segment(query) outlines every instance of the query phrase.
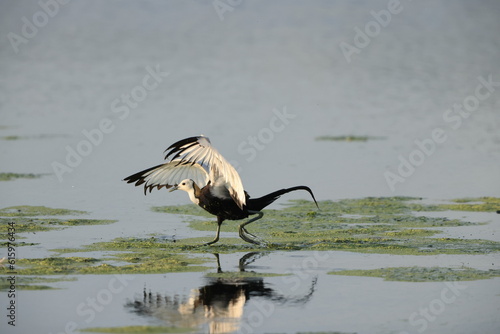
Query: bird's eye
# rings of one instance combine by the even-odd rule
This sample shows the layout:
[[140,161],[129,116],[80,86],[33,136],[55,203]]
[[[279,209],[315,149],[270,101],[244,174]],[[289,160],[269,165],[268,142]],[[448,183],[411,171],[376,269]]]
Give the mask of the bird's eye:
[[183,182],[182,185],[185,185],[185,182]]

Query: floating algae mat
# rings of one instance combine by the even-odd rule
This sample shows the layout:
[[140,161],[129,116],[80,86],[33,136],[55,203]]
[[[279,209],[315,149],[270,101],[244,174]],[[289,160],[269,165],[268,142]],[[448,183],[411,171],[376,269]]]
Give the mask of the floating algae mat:
[[165,252],[147,252],[135,249],[133,253],[118,253],[97,258],[91,257],[52,257],[40,259],[22,259],[17,262],[20,268],[16,272],[21,275],[74,275],[97,274],[141,274],[196,271],[202,271],[208,269],[207,267],[197,266],[194,264],[200,264],[207,261],[199,258],[193,259],[181,254],[169,254]]
[[[390,197],[351,199],[336,201],[324,201],[319,203],[320,210],[317,210],[311,201],[292,201],[283,210],[265,210],[264,218],[248,226],[249,231],[259,236],[268,243],[266,248],[270,250],[339,250],[359,252],[411,255],[458,254],[481,254],[500,251],[500,242],[478,239],[438,238],[432,236],[443,232],[438,228],[487,224],[487,222],[477,223],[443,217],[426,217],[424,212],[445,211],[476,211],[495,212],[500,206],[500,199],[488,197],[454,200],[450,203],[442,204],[424,204],[420,198],[404,197]],[[154,207],[152,211],[182,214],[191,228],[203,231],[215,231],[216,227],[214,217],[209,215],[201,209],[193,205],[178,206]],[[223,239],[219,243],[210,247],[201,246],[202,239],[181,240],[175,247],[191,251],[206,251],[211,248],[221,252],[242,251],[260,248],[233,238]],[[222,232],[237,232],[239,222],[226,221],[223,225]]]
[[[27,238],[22,234],[55,230],[76,226],[111,224],[117,220],[108,220],[73,218],[65,219],[52,217],[56,216],[71,216],[84,214],[88,212],[75,210],[52,208],[41,206],[15,206],[0,209],[0,243],[8,249],[9,254],[17,255],[19,247],[35,245],[21,241]],[[72,280],[65,277],[52,278],[40,277],[36,275],[65,275],[77,272],[76,268],[82,268],[100,260],[95,259],[75,258],[53,258],[23,259],[9,255],[9,258],[0,259],[0,275],[10,276],[14,270],[16,277],[16,288],[24,290],[39,290],[54,289],[46,283]],[[10,285],[7,280],[2,280],[0,287],[1,292],[8,289]]]
[[[69,275],[92,274],[115,274],[180,272],[187,271],[200,271],[207,268],[194,265],[206,262],[201,258],[191,259],[182,254],[168,254],[160,243],[146,240],[122,242],[118,239],[110,243],[96,244],[85,249],[72,249],[73,253],[88,250],[104,251],[109,249],[114,253],[106,255],[102,254],[99,258],[73,256],[26,259],[16,259],[15,264],[17,275]],[[8,244],[11,240],[10,227],[15,229],[15,238],[14,247],[20,247],[28,244],[18,241],[23,238],[22,233],[47,231],[75,226],[111,224],[116,220],[83,219],[79,218],[61,219],[50,216],[67,216],[84,214],[87,212],[74,210],[51,208],[39,206],[17,206],[0,209],[0,221],[3,227],[0,236],[3,244]],[[0,274],[8,274],[10,270],[7,265],[0,267]],[[25,290],[29,286],[36,288],[34,280],[26,280]]]
[[[199,265],[205,263],[207,259],[199,258],[193,258],[180,254],[169,254],[163,250],[148,251],[134,248],[133,252],[129,253],[119,252],[109,255],[103,255],[98,258],[92,257],[77,257],[79,256],[38,258],[30,259],[20,259],[16,261],[16,271],[17,275],[31,275],[35,276],[40,275],[62,275],[111,274],[144,274],[155,273],[203,271],[209,268]],[[0,269],[0,274],[8,275],[9,270],[6,266]],[[28,281],[27,284],[34,283]]]
[[11,173],[1,172],[0,175],[0,181],[9,181],[21,178],[28,179],[33,179],[42,177],[45,174],[36,174],[28,173],[30,174],[18,173]]
[[75,215],[88,213],[84,211],[74,210],[55,208],[51,208],[43,206],[30,206],[26,205],[24,206],[14,206],[0,209],[0,216],[14,217],[23,216],[44,216],[67,215]]
[[482,279],[487,279],[500,276],[500,270],[479,270],[471,268],[462,268],[458,269],[450,268],[432,267],[428,268],[424,267],[396,267],[392,268],[386,268],[367,270],[343,270],[331,272],[329,274],[334,275],[357,276],[378,277],[383,278],[387,281],[429,282],[444,281],[470,281]]
[[[96,225],[110,224],[117,221],[115,220],[83,219],[78,218],[62,219],[49,216],[70,216],[83,214],[87,213],[83,211],[54,208],[50,208],[42,206],[14,206],[0,209],[0,223],[3,228],[0,232],[0,243],[5,244],[8,239],[8,225],[15,230],[16,240],[26,238],[18,233],[47,231],[55,229],[60,229],[71,226]],[[26,244],[17,241],[16,246],[22,246]]]
[[[16,278],[16,290],[50,290],[57,289],[51,286],[45,284],[50,283],[64,281],[75,281],[77,278],[60,277],[54,278],[34,276],[20,276]],[[10,282],[6,279],[0,281],[0,291],[5,291],[9,290],[10,286]]]
[[[425,204],[420,198],[402,197],[383,197],[319,202],[320,210],[310,201],[291,201],[282,210],[265,210],[264,218],[246,227],[268,243],[264,247],[246,243],[234,235],[228,238],[223,236],[217,244],[210,246],[202,245],[213,238],[211,234],[201,238],[190,238],[179,240],[166,239],[162,237],[125,237],[103,242],[99,242],[73,249],[59,249],[54,257],[38,259],[18,259],[18,274],[34,276],[44,275],[133,274],[203,271],[209,269],[203,264],[215,261],[210,253],[230,253],[250,251],[297,250],[336,250],[369,253],[412,255],[459,254],[484,254],[500,251],[500,242],[486,240],[435,237],[444,228],[487,224],[443,217],[427,217],[424,212],[449,211],[481,211],[494,213],[500,207],[500,199],[487,197],[455,200],[444,204]],[[1,209],[2,223],[15,221],[19,233],[31,231],[42,231],[85,224],[105,224],[113,221],[75,219],[46,218],[39,216],[83,214],[82,211],[23,206]],[[154,207],[153,211],[179,214],[191,228],[203,231],[216,231],[215,218],[194,205]],[[226,221],[223,225],[222,232],[237,232],[239,222]],[[92,252],[92,256],[80,256],[88,252]],[[474,277],[485,275],[476,272]]]
[[344,135],[340,136],[330,136],[324,135],[326,136],[320,136],[315,138],[316,141],[336,141],[357,142],[365,142],[369,140],[376,140],[385,139],[385,137],[367,136]]
[[[28,136],[24,135],[16,135],[0,136],[0,140],[13,141],[17,140],[32,139],[42,139],[61,138],[68,137],[68,135],[60,134],[41,134],[39,135],[32,135]],[[2,129],[0,126],[0,130]]]

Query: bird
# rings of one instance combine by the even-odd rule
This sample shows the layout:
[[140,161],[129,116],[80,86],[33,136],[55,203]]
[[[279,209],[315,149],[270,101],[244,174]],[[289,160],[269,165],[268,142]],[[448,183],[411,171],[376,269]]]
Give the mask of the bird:
[[275,191],[258,198],[251,198],[244,189],[241,178],[236,170],[217,150],[211,143],[208,137],[201,135],[180,140],[172,144],[164,151],[167,162],[146,169],[122,179],[128,183],[135,183],[136,187],[144,184],[144,195],[151,191],[155,188],[159,190],[164,187],[170,191],[181,190],[187,192],[190,201],[217,217],[217,229],[215,238],[204,245],[211,245],[219,241],[221,226],[225,220],[241,220],[256,215],[256,216],[239,225],[239,236],[246,242],[259,245],[267,245],[260,238],[248,232],[245,226],[262,218],[264,214],[262,210],[276,200],[282,195],[297,190],[304,190],[308,192],[319,210],[318,204],[311,189],[306,186],[296,186]]

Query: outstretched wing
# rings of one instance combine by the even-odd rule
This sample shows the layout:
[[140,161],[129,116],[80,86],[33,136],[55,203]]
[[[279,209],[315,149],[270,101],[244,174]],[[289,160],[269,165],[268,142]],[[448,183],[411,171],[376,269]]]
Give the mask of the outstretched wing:
[[204,136],[197,136],[184,139],[177,142],[168,147],[165,151],[170,151],[166,154],[165,159],[171,156],[173,160],[180,160],[179,163],[198,164],[208,166],[209,170],[209,177],[211,184],[224,187],[229,193],[231,197],[241,209],[246,205],[246,201],[244,189],[239,175],[232,165],[212,146],[209,139]]
[[209,175],[201,165],[197,164],[191,164],[183,163],[179,160],[172,160],[174,161],[152,167],[127,177],[123,180],[131,183],[135,182],[135,187],[144,184],[144,194],[148,189],[150,193],[153,188],[161,189],[163,187],[169,188],[176,185],[185,179],[192,179],[201,189],[208,183]]

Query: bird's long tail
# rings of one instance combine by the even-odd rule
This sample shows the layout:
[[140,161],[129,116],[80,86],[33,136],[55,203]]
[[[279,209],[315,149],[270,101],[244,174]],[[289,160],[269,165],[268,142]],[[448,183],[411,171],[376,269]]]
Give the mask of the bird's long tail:
[[247,210],[259,211],[266,207],[272,203],[276,200],[282,195],[293,191],[300,190],[305,190],[309,192],[313,199],[317,207],[319,208],[316,200],[312,191],[309,187],[305,186],[294,186],[296,187],[287,188],[275,191],[264,196],[257,198],[253,199],[251,198],[247,200]]

